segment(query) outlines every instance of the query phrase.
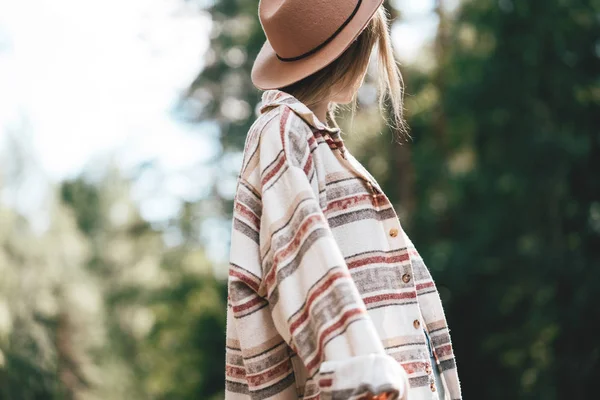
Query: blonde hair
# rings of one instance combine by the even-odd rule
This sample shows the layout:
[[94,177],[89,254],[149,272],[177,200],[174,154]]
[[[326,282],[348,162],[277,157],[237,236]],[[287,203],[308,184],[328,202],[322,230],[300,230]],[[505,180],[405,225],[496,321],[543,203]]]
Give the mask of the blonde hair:
[[[370,21],[367,26],[343,54],[326,67],[295,83],[280,89],[292,95],[309,107],[333,95],[332,88],[338,87],[343,90],[358,80],[369,64],[372,51],[377,44],[378,64],[378,102],[380,110],[385,119],[384,111],[386,104],[386,98],[390,100],[391,118],[385,118],[389,125],[400,134],[409,134],[404,118],[403,98],[404,92],[402,76],[394,56],[389,31],[389,18],[386,10],[382,5]],[[331,102],[328,116],[334,126],[339,127],[334,117],[334,113],[340,105]],[[357,96],[354,92],[352,103],[352,115],[356,109]]]

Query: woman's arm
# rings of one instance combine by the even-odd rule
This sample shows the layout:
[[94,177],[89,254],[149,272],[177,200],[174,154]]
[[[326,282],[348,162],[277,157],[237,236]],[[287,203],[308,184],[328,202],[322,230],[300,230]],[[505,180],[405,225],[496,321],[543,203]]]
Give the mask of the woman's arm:
[[301,360],[322,391],[337,395],[333,397],[376,396],[371,399],[403,399],[408,389],[408,382],[405,370],[391,356],[387,355],[322,210],[310,179],[317,179],[308,137],[312,134],[299,118],[284,107],[281,121],[268,125],[261,135],[259,143],[262,208],[259,238],[263,276],[259,288],[259,294],[267,300],[276,329]]

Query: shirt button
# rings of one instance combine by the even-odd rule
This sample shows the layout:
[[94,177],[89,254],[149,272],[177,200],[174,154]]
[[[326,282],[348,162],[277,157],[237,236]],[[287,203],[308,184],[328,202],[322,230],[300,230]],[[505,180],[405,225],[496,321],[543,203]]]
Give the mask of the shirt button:
[[425,370],[426,373],[430,375],[432,372],[432,368],[430,364],[427,364]]
[[408,283],[411,279],[411,275],[407,273],[406,273],[402,275],[402,280],[404,283]]
[[435,392],[436,390],[435,382],[431,382],[430,384],[430,388],[432,392]]
[[389,231],[389,235],[392,237],[396,237],[398,234],[398,229],[396,228],[391,228]]
[[413,322],[413,325],[415,329],[419,329],[420,325],[420,321],[417,319],[416,318]]

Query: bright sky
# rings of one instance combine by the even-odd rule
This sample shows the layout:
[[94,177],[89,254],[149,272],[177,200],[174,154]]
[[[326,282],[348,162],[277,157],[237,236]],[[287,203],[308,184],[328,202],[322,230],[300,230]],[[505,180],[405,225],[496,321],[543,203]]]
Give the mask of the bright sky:
[[[217,151],[215,130],[201,126],[187,126],[173,119],[169,113],[179,93],[193,78],[202,65],[202,56],[207,49],[210,18],[178,0],[109,0],[99,1],[63,0],[23,0],[6,2],[0,0],[0,147],[5,143],[9,130],[15,131],[24,121],[29,128],[28,132],[18,132],[30,136],[33,144],[32,158],[47,177],[55,181],[76,175],[88,164],[103,154],[116,153],[119,165],[126,170],[145,161],[154,160],[166,171],[179,171],[207,159]],[[18,201],[16,206],[26,213],[38,204]]]
[[[201,66],[201,57],[208,45],[207,34],[210,24],[208,16],[185,10],[177,0],[108,0],[100,1],[62,0],[18,0],[2,6],[0,14],[0,30],[4,47],[0,53],[0,125],[6,127],[23,116],[29,120],[37,153],[41,164],[52,178],[59,179],[77,173],[95,153],[125,146],[134,153],[125,155],[125,163],[134,162],[136,158],[157,157],[169,164],[178,164],[205,156],[206,148],[199,139],[201,135],[187,135],[188,129],[172,121],[168,112],[179,91],[189,82]],[[164,146],[168,138],[169,146]]]
[[[71,0],[0,0],[0,155],[10,132],[14,132],[24,125],[29,129],[19,134],[31,137],[36,168],[53,182],[76,175],[101,155],[114,154],[124,172],[146,161],[154,160],[170,181],[164,182],[164,190],[190,199],[199,196],[199,184],[189,185],[190,177],[179,174],[218,153],[218,132],[211,126],[187,126],[175,120],[170,113],[178,96],[202,66],[202,57],[209,43],[210,16],[195,9],[184,0],[115,0],[93,1]],[[402,9],[405,22],[394,27],[392,35],[400,57],[405,63],[415,60],[424,46],[434,35],[437,21],[432,13],[434,0],[395,0],[396,5]],[[150,198],[147,194],[152,183],[139,182],[137,187],[144,218],[161,220],[176,212],[178,207],[168,195]],[[26,198],[11,197],[3,193],[2,200],[11,202],[25,214],[35,213],[44,197],[39,179],[32,179]],[[193,179],[202,180],[202,173]]]

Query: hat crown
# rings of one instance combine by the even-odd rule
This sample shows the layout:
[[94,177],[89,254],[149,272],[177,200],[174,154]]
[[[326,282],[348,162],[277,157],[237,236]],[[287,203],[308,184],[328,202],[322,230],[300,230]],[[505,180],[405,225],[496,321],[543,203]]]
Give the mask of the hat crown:
[[353,15],[361,0],[261,0],[259,4],[259,18],[267,39],[278,56],[282,58],[290,58],[299,57],[308,53],[317,48],[333,36],[336,32]]

